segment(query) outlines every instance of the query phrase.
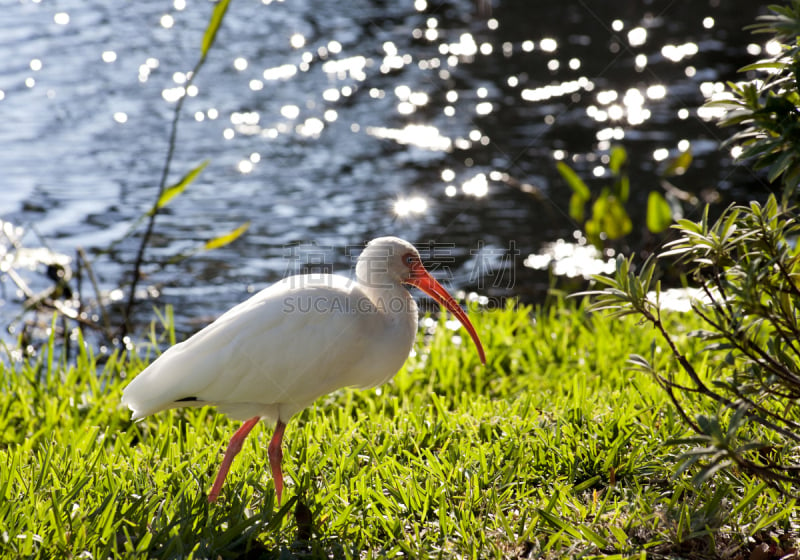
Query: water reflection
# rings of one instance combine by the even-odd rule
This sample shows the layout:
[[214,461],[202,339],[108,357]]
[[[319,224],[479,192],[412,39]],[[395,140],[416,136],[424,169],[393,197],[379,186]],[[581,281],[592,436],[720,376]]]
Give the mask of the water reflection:
[[[452,269],[464,266],[477,239],[506,248],[513,239],[526,255],[548,254],[544,242],[569,237],[578,225],[568,219],[569,190],[555,171],[553,159],[568,161],[585,179],[603,181],[611,145],[623,142],[629,154],[632,206],[640,205],[668,156],[691,149],[695,160],[679,188],[718,188],[734,199],[764,187],[731,168],[728,155],[715,152],[724,134],[708,123],[717,115],[701,106],[753,56],[775,54],[776,47],[740,30],[760,11],[753,1],[733,0],[702,5],[684,0],[616,4],[600,15],[582,3],[554,4],[544,13],[525,0],[496,1],[491,20],[474,17],[474,1],[394,3],[273,2],[232,4],[204,71],[190,88],[187,83],[207,21],[208,8],[175,0],[169,13],[157,2],[128,3],[112,12],[101,2],[91,0],[66,10],[43,3],[23,2],[0,26],[7,40],[0,48],[9,65],[0,72],[0,108],[7,117],[0,163],[11,192],[1,201],[0,214],[20,224],[34,223],[59,251],[70,252],[78,241],[96,249],[110,243],[114,228],[133,223],[152,202],[153,188],[163,157],[165,129],[176,101],[188,95],[174,168],[177,175],[208,157],[213,162],[159,222],[159,243],[152,260],[167,260],[215,224],[223,231],[251,218],[254,227],[235,247],[199,259],[185,269],[149,270],[149,282],[167,284],[172,303],[192,305],[200,285],[217,286],[215,301],[223,309],[239,299],[235,286],[267,283],[284,273],[272,258],[282,245],[299,240],[318,240],[336,247],[392,232],[414,240],[443,238],[462,248]],[[97,268],[106,270],[105,286],[113,286],[131,259],[134,238],[114,253],[97,255]],[[526,286],[510,286],[506,293],[525,293]]]
[[579,278],[590,279],[593,275],[612,274],[615,270],[614,252],[609,250],[606,255],[602,253],[592,245],[586,244],[585,240],[581,243],[571,243],[560,239],[555,242],[545,244],[540,252],[528,255],[523,262],[523,266],[536,270],[548,270],[556,276],[565,276],[571,278]]
[[368,127],[366,130],[367,134],[377,138],[393,140],[402,145],[410,145],[429,150],[446,152],[452,150],[453,142],[451,139],[441,135],[439,131],[435,126],[425,125],[408,125],[402,129],[395,129],[383,127]]
[[428,202],[423,197],[417,196],[407,198],[403,198],[396,201],[393,208],[395,213],[398,217],[407,218],[414,214],[424,214],[428,208]]

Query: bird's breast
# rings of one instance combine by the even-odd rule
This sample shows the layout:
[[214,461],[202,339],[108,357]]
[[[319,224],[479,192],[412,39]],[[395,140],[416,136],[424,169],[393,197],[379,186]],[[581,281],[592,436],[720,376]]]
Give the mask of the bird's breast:
[[373,296],[369,299],[372,303],[372,309],[365,315],[363,336],[368,337],[369,341],[362,358],[354,369],[354,385],[363,388],[374,387],[387,381],[397,373],[408,358],[415,341],[418,321],[418,310],[415,302],[406,290],[402,288],[402,292]]

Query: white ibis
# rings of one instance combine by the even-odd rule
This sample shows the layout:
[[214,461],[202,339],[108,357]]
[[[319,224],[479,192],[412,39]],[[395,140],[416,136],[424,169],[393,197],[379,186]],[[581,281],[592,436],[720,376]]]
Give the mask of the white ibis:
[[486,358],[479,339],[465,312],[438,282],[427,272],[414,245],[394,237],[382,237],[369,242],[356,262],[355,280],[337,275],[299,275],[286,278],[241,303],[184,342],[169,348],[126,387],[121,401],[133,411],[133,420],[170,408],[212,406],[236,420],[246,420],[231,439],[208,499],[211,503],[217,499],[232,462],[250,431],[261,420],[277,422],[267,451],[279,504],[283,488],[281,443],[288,419],[324,395],[347,386],[370,388],[387,381],[400,369],[412,349],[419,317],[416,303],[402,284],[418,287],[455,315],[471,335],[483,364]]

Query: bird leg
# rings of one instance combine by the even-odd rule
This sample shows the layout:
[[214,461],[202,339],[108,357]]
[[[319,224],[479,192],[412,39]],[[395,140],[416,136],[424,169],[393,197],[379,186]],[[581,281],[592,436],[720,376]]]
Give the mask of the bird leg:
[[281,446],[283,436],[286,426],[284,422],[278,420],[273,436],[268,447],[268,455],[274,482],[278,504],[280,506],[283,487],[283,478],[281,465],[283,456]]
[[208,501],[211,503],[216,501],[220,493],[227,474],[235,456],[239,453],[245,440],[252,429],[259,421],[260,417],[256,416],[247,421],[235,432],[230,441],[223,460],[211,491],[208,496]]

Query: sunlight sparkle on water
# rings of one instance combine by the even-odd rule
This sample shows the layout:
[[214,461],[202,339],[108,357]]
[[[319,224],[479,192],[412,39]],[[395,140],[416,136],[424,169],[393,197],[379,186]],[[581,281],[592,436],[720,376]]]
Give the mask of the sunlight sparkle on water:
[[613,274],[616,267],[615,258],[604,259],[603,254],[593,246],[566,242],[562,239],[554,243],[545,244],[541,253],[528,255],[522,265],[537,270],[551,270],[556,276],[578,277],[589,278],[597,274]]
[[543,101],[554,97],[568,95],[575,93],[582,89],[586,91],[592,91],[594,88],[594,83],[584,76],[576,80],[569,81],[554,85],[548,85],[534,89],[526,88],[521,91],[521,98],[526,101],[534,102]]
[[611,104],[608,109],[608,118],[612,120],[619,120],[623,118],[624,114],[624,109],[620,105],[616,104]]
[[408,100],[409,102],[416,106],[423,106],[427,104],[429,98],[427,93],[421,92],[413,92],[409,95]]
[[338,89],[334,88],[328,88],[322,92],[322,97],[325,101],[332,102],[336,102],[340,99],[341,95]]
[[754,43],[749,43],[751,44],[748,44],[746,49],[748,54],[752,56],[757,56],[761,54],[762,50],[762,46]]
[[491,113],[493,109],[493,106],[491,102],[482,102],[477,104],[475,110],[476,114],[481,115],[487,115]]
[[557,50],[558,44],[556,40],[552,38],[543,38],[539,44],[541,49],[546,52],[553,52]]
[[665,86],[660,84],[656,84],[648,87],[646,91],[647,97],[654,100],[662,99],[666,96],[667,90]]
[[398,103],[397,108],[397,112],[403,115],[408,115],[412,114],[416,111],[416,107],[412,103],[405,101]]
[[281,107],[280,112],[282,116],[288,119],[294,119],[298,118],[300,112],[300,108],[296,105],[288,104]]
[[394,204],[394,213],[400,217],[406,217],[415,214],[422,214],[426,212],[428,207],[427,201],[423,198],[419,196],[413,196],[415,197],[397,199]]
[[630,30],[627,35],[628,41],[630,45],[635,47],[643,45],[646,41],[647,37],[647,30],[642,27],[637,27]]
[[293,48],[298,49],[303,47],[306,43],[306,39],[302,34],[298,33],[294,33],[290,38],[290,44]]
[[476,175],[462,184],[462,190],[465,194],[474,196],[478,198],[484,197],[488,192],[488,181],[486,176],[483,172]]
[[695,55],[699,49],[697,43],[689,42],[682,45],[675,45],[667,44],[661,48],[661,55],[673,62],[678,62],[685,58]]
[[263,78],[270,81],[277,80],[286,80],[296,75],[298,70],[297,66],[293,64],[285,64],[280,66],[266,69],[263,72]]
[[625,134],[625,130],[620,127],[610,127],[599,130],[596,134],[596,137],[599,142],[607,142],[611,140],[615,140],[619,141],[624,139]]
[[605,105],[610,104],[618,98],[618,92],[614,90],[605,90],[597,92],[596,96],[598,103]]
[[402,69],[405,64],[409,64],[412,62],[410,55],[399,55],[396,45],[390,41],[383,42],[383,49],[386,54],[380,67],[380,72],[386,74],[393,70]]
[[366,75],[364,71],[368,63],[367,59],[363,56],[355,56],[337,60],[330,60],[325,62],[322,66],[323,71],[328,74],[335,74],[339,79],[343,79],[348,75],[353,79],[361,81],[366,80]]
[[167,88],[162,91],[162,97],[165,101],[170,102],[175,102],[177,101],[186,94],[185,88],[181,86],[171,88]]
[[[731,94],[725,90],[725,84],[721,82],[703,82],[700,86],[700,91],[707,100],[712,101],[717,101],[731,98]],[[717,120],[723,118],[728,110],[724,107],[717,107],[705,105],[697,108],[697,116],[706,121]]]
[[645,99],[641,92],[636,88],[629,88],[626,92],[623,98],[623,103],[626,109],[628,124],[635,125],[641,124],[646,120],[650,118],[650,113],[649,109],[644,108],[644,103]]
[[451,151],[453,143],[451,139],[440,134],[437,127],[429,125],[409,125],[402,129],[398,129],[383,127],[367,127],[366,132],[371,136],[382,139],[389,139],[404,145],[413,145],[418,147],[435,151]]
[[160,19],[160,24],[163,28],[168,29],[172,28],[174,25],[174,19],[171,15],[167,14],[164,14]]
[[59,12],[55,14],[53,18],[55,23],[59,25],[66,25],[70,22],[70,17],[68,13],[64,12]]
[[451,43],[446,46],[446,52],[454,56],[471,57],[478,53],[478,47],[473,36],[469,33],[462,33],[458,43]]
[[232,112],[230,119],[232,124],[236,126],[243,125],[253,125],[258,124],[260,118],[258,112]]
[[324,123],[320,118],[312,117],[307,119],[301,124],[296,127],[296,132],[302,136],[316,138],[321,134],[325,127]]
[[781,53],[782,49],[781,42],[774,40],[770,40],[765,45],[764,49],[768,55],[773,56],[777,56]]

